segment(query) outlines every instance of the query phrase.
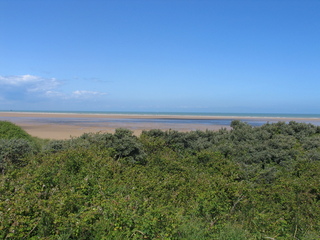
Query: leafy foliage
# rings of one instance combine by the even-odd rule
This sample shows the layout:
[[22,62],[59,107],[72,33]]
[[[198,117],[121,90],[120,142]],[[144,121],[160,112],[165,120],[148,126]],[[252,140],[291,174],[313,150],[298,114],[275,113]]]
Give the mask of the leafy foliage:
[[[214,239],[318,239],[320,235],[320,160],[319,127],[295,122],[270,124],[255,128],[238,120],[231,123],[232,130],[182,132],[156,130],[144,131],[139,138],[126,129],[119,129],[113,134],[85,134],[78,138],[68,140],[43,142],[42,151],[34,154],[18,154],[18,160],[22,156],[27,164],[8,169],[0,178],[0,238],[7,239]],[[21,140],[12,140],[9,145],[20,150]]]
[[31,141],[33,141],[32,137],[22,129],[18,126],[10,122],[6,121],[0,121],[0,139],[23,139]]
[[107,149],[112,150],[114,154],[113,157],[114,159],[128,162],[133,163],[145,164],[145,155],[142,144],[140,142],[137,137],[133,135],[133,132],[127,129],[121,129],[116,129],[115,134],[105,133],[86,133],[79,137],[69,140],[56,140],[48,142],[47,144],[43,146],[43,150],[49,153],[53,153],[70,149],[84,148],[88,149],[94,146],[99,149]]
[[5,170],[12,165],[18,166],[25,164],[23,160],[26,156],[36,153],[38,150],[38,145],[36,139],[33,138],[22,129],[14,124],[6,121],[0,121],[0,170],[3,174]]
[[4,171],[7,167],[7,166],[12,164],[19,165],[23,164],[23,163],[22,159],[29,154],[33,153],[34,149],[32,145],[29,141],[22,139],[0,139],[0,171]]

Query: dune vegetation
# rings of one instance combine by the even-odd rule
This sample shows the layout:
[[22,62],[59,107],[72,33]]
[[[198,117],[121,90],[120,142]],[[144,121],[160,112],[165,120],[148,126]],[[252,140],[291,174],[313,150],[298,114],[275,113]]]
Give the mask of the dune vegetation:
[[47,140],[34,138],[17,126],[9,122],[0,122],[0,239],[219,239],[225,240],[246,239],[320,239],[320,127],[309,124],[293,122],[287,123],[281,122],[254,127],[235,119],[231,124],[232,130],[179,132],[155,130],[145,131],[138,137],[133,135],[131,131],[126,129],[117,129],[114,134],[104,133],[89,133],[67,140]]

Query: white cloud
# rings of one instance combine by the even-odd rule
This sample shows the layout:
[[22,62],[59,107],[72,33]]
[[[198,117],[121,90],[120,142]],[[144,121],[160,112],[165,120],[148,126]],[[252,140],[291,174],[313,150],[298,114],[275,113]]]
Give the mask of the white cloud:
[[45,96],[48,97],[52,98],[69,99],[88,99],[94,97],[102,96],[107,94],[107,93],[91,91],[81,90],[77,90],[73,92],[70,94],[50,90],[45,92]]
[[27,90],[31,92],[46,92],[46,91],[54,89],[58,87],[58,86],[62,84],[54,78],[50,78],[52,79],[41,79],[41,81],[35,84],[32,85],[34,86],[30,86]]
[[61,83],[54,78],[45,78],[37,76],[26,74],[28,75],[14,76],[0,76],[0,85],[15,87],[21,87],[25,88],[26,91],[31,92],[44,92],[55,88],[61,84]]
[[73,92],[72,95],[77,98],[85,98],[93,96],[99,96],[106,95],[106,93],[93,91],[79,90],[77,90]]
[[12,93],[16,92],[20,94],[23,93],[29,94],[33,97],[39,97],[39,96],[48,98],[63,99],[84,99],[97,98],[95,97],[106,95],[106,93],[94,91],[82,90],[78,90],[71,92],[67,92],[60,89],[62,82],[54,78],[47,78],[26,74],[28,75],[12,76],[0,76],[0,94],[2,90],[5,95],[9,96],[8,91],[6,95],[7,90]]
[[19,86],[27,84],[32,84],[41,81],[41,78],[37,77],[38,76],[28,75],[24,75],[20,76],[0,76],[0,84],[8,85]]
[[61,98],[66,98],[66,95],[62,93],[57,91],[53,91],[49,90],[50,91],[45,91],[44,95],[47,97],[54,98],[58,98],[56,97]]

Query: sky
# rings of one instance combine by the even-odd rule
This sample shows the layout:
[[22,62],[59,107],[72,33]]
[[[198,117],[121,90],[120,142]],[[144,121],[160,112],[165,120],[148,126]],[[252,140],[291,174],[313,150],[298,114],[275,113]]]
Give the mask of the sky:
[[75,111],[108,111],[173,112],[252,113],[320,113],[320,0],[314,0],[155,0],[0,0],[0,110]]

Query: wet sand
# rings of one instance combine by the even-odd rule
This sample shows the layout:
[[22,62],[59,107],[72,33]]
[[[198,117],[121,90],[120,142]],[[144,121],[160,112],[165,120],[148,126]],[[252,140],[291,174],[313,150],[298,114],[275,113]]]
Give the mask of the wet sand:
[[[57,139],[67,139],[73,137],[77,137],[85,133],[93,132],[112,133],[118,128],[126,128],[133,131],[135,135],[139,135],[144,130],[156,129],[167,130],[171,129],[184,132],[198,130],[218,130],[222,128],[230,129],[229,126],[222,124],[200,124],[204,120],[230,120],[234,119],[269,122],[288,121],[310,121],[310,118],[279,118],[265,117],[213,116],[197,116],[175,115],[162,115],[106,114],[85,114],[63,113],[48,113],[0,112],[0,121],[10,121],[21,127],[31,135],[42,138]],[[311,120],[320,124],[320,119],[316,118]]]

